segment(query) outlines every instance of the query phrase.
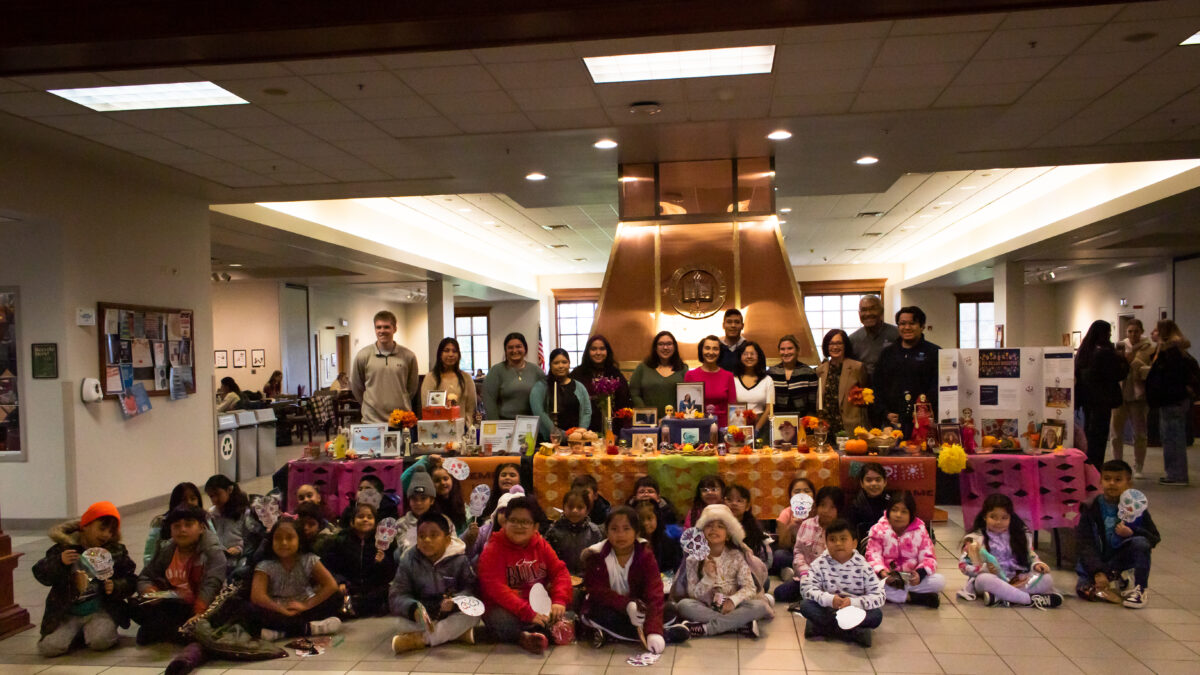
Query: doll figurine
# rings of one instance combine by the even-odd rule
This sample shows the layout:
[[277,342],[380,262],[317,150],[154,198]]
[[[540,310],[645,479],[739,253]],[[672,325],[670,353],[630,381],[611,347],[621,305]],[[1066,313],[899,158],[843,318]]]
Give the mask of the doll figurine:
[[976,449],[975,434],[976,427],[972,415],[972,408],[964,408],[962,411],[962,444],[965,451],[969,454],[974,454]]
[[919,447],[924,447],[932,429],[932,408],[927,399],[926,394],[921,394],[913,408],[914,427],[911,440]]

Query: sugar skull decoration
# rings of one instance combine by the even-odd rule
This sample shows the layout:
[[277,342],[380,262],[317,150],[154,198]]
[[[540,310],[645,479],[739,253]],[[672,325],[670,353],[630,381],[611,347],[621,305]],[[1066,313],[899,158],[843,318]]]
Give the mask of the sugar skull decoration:
[[485,484],[479,484],[472,491],[469,498],[468,508],[472,516],[477,517],[483,515],[490,497],[491,490],[489,486]]
[[397,534],[397,520],[392,517],[388,517],[378,521],[376,528],[375,541],[377,550],[386,550],[396,538]]
[[1136,489],[1128,489],[1121,494],[1119,499],[1117,513],[1119,520],[1127,524],[1135,522],[1145,512],[1148,507],[1148,500],[1144,493]]
[[368,487],[359,490],[356,495],[356,503],[369,505],[377,510],[382,500],[382,495],[379,491],[372,487]]
[[251,505],[253,511],[265,528],[269,530],[274,527],[279,518],[280,512],[280,502],[277,496],[272,494],[265,496],[257,496],[252,500]]
[[481,616],[484,612],[484,605],[482,601],[475,597],[467,595],[460,595],[452,598],[452,600],[462,613],[468,616],[475,617]]
[[458,458],[451,458],[446,460],[442,463],[442,467],[454,478],[460,481],[465,480],[470,476],[470,468],[465,460]]
[[838,610],[835,615],[839,626],[843,630],[850,630],[860,625],[866,617],[866,612],[861,608],[850,605]]
[[702,531],[694,527],[685,530],[681,535],[680,541],[683,552],[689,556],[692,560],[703,561],[708,557],[710,551],[707,539]]
[[535,583],[530,589],[528,599],[529,605],[537,614],[546,615],[550,614],[552,607],[552,601],[544,585],[540,583]]
[[805,493],[797,493],[791,497],[790,504],[793,516],[797,519],[803,519],[808,517],[811,512],[814,502],[813,497]]
[[82,552],[81,557],[91,576],[102,581],[112,578],[114,574],[112,554],[106,549],[101,547],[93,547]]

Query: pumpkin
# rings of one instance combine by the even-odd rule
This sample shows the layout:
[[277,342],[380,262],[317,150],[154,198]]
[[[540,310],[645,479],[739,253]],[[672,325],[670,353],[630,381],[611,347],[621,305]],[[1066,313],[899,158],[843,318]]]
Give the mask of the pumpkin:
[[864,440],[856,439],[846,441],[844,448],[846,453],[850,455],[866,455],[868,451],[868,443]]
[[998,442],[997,438],[993,436],[985,435],[982,440],[982,447],[988,448],[996,446]]

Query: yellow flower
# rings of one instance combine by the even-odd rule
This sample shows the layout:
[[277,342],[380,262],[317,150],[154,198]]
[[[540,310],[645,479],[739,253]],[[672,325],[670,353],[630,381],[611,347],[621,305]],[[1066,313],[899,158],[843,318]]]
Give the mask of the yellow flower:
[[956,474],[961,472],[965,467],[967,463],[967,456],[965,451],[962,446],[958,444],[952,445],[943,445],[939,454],[937,462],[940,469],[947,474]]
[[862,388],[862,395],[864,403],[868,404],[873,404],[875,399],[874,394],[872,389],[868,388]]
[[738,429],[739,428],[735,425],[729,425],[727,428],[727,432],[731,434],[733,434],[737,433]]
[[690,444],[685,444],[682,448],[683,453],[684,452],[691,452],[695,451],[693,445],[689,443]]
[[867,430],[861,426],[856,426],[853,432],[855,436],[862,434],[868,434]]
[[869,431],[869,435],[874,436],[882,436],[883,434],[882,430],[878,428],[873,428]]
[[899,439],[903,437],[903,433],[902,430],[896,429],[891,432],[891,436],[894,438]]

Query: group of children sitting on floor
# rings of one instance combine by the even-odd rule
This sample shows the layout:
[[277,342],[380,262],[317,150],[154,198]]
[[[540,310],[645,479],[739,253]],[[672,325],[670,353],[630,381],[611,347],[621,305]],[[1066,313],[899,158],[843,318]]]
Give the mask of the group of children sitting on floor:
[[[50,530],[54,544],[34,567],[35,578],[50,588],[41,629],[40,653],[62,655],[80,640],[96,651],[114,646],[119,628],[138,622],[137,644],[180,640],[179,628],[203,614],[211,623],[235,622],[264,639],[334,633],[343,619],[389,614],[398,618],[395,653],[478,639],[515,643],[533,653],[585,636],[598,646],[608,640],[639,642],[654,654],[690,638],[734,632],[757,638],[759,621],[772,618],[776,599],[806,618],[805,635],[847,639],[868,647],[886,601],[937,607],[944,584],[930,535],[908,491],[887,492],[887,471],[878,463],[859,464],[859,494],[847,505],[838,486],[819,489],[803,477],[792,480],[788,492],[813,496],[812,512],[802,519],[786,508],[775,522],[778,551],[750,510],[750,491],[711,475],[700,480],[682,525],[702,531],[709,553],[702,560],[682,554],[677,514],[652,477],[641,477],[628,503],[614,507],[599,494],[595,478],[579,475],[562,501],[561,516],[551,523],[535,497],[521,487],[519,466],[505,463],[495,471],[489,504],[477,519],[467,515],[458,481],[431,455],[404,473],[405,507],[394,540],[383,550],[376,549],[376,521],[399,513],[399,501],[371,476],[362,481],[386,495],[379,505],[351,502],[334,524],[313,486],[299,486],[297,514],[284,514],[267,531],[239,487],[221,474],[209,479],[203,490],[213,504],[206,512],[200,490],[190,482],[175,486],[167,512],[153,521],[140,575],[120,538],[120,514],[110,502],[95,503],[78,519]],[[1083,507],[1077,531],[1079,597],[1093,600],[1119,593],[1128,608],[1145,606],[1151,550],[1160,538],[1148,511],[1129,525],[1117,519],[1116,503],[1133,478],[1129,465],[1116,459],[1103,465],[1101,495]],[[1004,494],[989,495],[961,545],[960,569],[969,579],[959,596],[990,605],[1060,606],[1062,598],[1032,546],[1032,535]],[[101,582],[81,554],[96,547],[108,550],[114,563],[111,576]],[[249,591],[230,598],[215,612],[206,611],[224,584],[242,581]],[[849,631],[840,627],[837,611],[852,605],[866,615]],[[473,597],[483,602],[482,618],[462,611]],[[768,593],[770,571],[783,581]]]

